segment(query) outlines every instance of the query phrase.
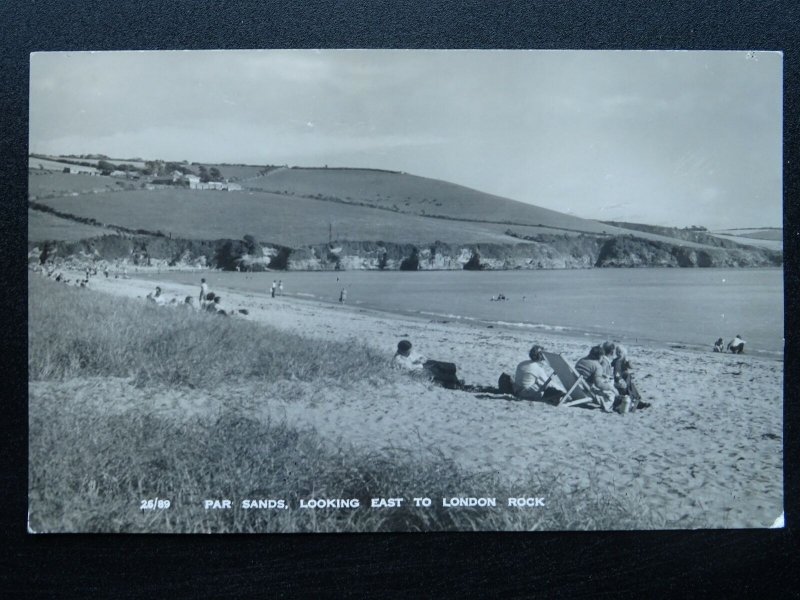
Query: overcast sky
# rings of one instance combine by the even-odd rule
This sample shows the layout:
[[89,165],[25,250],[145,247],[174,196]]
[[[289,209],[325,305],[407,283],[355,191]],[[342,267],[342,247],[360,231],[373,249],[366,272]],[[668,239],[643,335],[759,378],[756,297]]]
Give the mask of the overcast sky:
[[679,226],[702,225],[712,228],[782,225],[782,56],[776,53],[716,52],[546,51],[296,51],[88,52],[40,53],[31,55],[30,151],[51,154],[102,153],[111,156],[213,162],[385,168],[444,180],[586,218]]

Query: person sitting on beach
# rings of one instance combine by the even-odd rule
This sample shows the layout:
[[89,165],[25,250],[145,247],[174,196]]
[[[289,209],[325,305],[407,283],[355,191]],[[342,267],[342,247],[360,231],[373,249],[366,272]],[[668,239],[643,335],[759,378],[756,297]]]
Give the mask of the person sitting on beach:
[[161,287],[157,286],[154,293],[147,294],[147,299],[159,305],[164,305],[166,302],[166,300],[162,293]]
[[652,405],[643,401],[633,380],[633,368],[627,357],[627,351],[622,345],[616,345],[616,355],[612,363],[614,383],[615,388],[620,396],[629,396],[632,401],[632,411],[641,408],[647,408]]
[[529,360],[518,363],[513,384],[514,395],[519,398],[529,400],[540,400],[557,402],[567,391],[560,380],[547,363],[543,354],[544,348],[536,344],[529,350]]
[[730,352],[736,354],[742,354],[744,350],[744,346],[746,342],[737,334],[733,340],[729,343],[727,347]]
[[607,340],[601,345],[602,353],[599,361],[603,369],[603,373],[606,378],[611,379],[614,373],[612,363],[615,356],[616,344]]
[[222,308],[222,298],[218,296],[212,292],[208,296],[212,296],[206,304],[205,310],[210,313],[228,315]]
[[463,382],[456,377],[457,368],[455,364],[441,361],[427,359],[423,356],[415,352],[412,352],[412,345],[410,341],[406,340],[402,340],[398,343],[397,350],[392,361],[395,366],[414,372],[422,372],[432,379],[433,382],[448,389],[459,389],[463,386]]
[[721,353],[724,349],[724,343],[723,338],[719,338],[715,343],[713,347],[713,351]]
[[181,307],[193,310],[196,308],[193,301],[195,299],[191,296],[186,296],[184,302]]
[[605,376],[600,360],[604,353],[601,346],[594,346],[590,350],[588,355],[576,362],[575,369],[591,387],[593,391],[603,396],[613,406],[617,399],[617,393],[614,387]]

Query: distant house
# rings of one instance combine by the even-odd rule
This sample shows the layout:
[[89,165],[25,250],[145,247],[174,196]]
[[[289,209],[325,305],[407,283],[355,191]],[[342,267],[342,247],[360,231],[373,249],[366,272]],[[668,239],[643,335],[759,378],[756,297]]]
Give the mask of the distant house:
[[226,184],[228,192],[229,191],[240,191],[242,190],[242,186],[240,184],[236,183],[229,182]]
[[192,174],[188,174],[183,176],[182,181],[191,189],[198,189],[200,182],[200,177]]
[[127,178],[127,173],[126,171],[118,170],[114,170],[109,173],[110,176],[114,177],[118,177]]

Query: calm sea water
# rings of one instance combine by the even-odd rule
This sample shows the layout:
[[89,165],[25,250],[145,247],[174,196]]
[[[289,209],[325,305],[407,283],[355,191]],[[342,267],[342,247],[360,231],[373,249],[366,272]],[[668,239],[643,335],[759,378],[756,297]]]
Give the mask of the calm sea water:
[[[347,304],[380,310],[425,316],[439,320],[472,320],[503,327],[588,335],[594,340],[615,339],[623,342],[677,344],[708,349],[719,336],[727,340],[739,333],[747,342],[747,352],[777,356],[783,355],[783,269],[590,269],[584,270],[509,271],[474,272],[466,271],[405,272],[348,271],[340,272],[224,273],[162,273],[158,277],[186,283],[198,283],[201,276],[206,277],[212,290],[232,289],[267,292],[274,278],[283,280],[285,296],[337,302],[341,289],[347,289]],[[499,294],[505,295],[506,301],[491,301]]]

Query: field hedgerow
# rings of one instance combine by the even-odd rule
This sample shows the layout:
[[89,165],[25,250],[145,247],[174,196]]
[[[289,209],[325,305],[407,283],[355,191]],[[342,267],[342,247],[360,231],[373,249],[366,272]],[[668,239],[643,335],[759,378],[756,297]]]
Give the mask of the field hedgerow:
[[34,277],[29,279],[29,379],[34,380],[60,379],[81,376],[104,376],[133,377],[139,386],[151,383],[209,388],[224,382],[328,379],[340,383],[357,380],[378,384],[398,377],[388,366],[386,356],[354,341],[331,342],[308,339],[236,317],[226,318],[176,307],[172,310],[134,299],[114,298],[85,289],[70,287]]

